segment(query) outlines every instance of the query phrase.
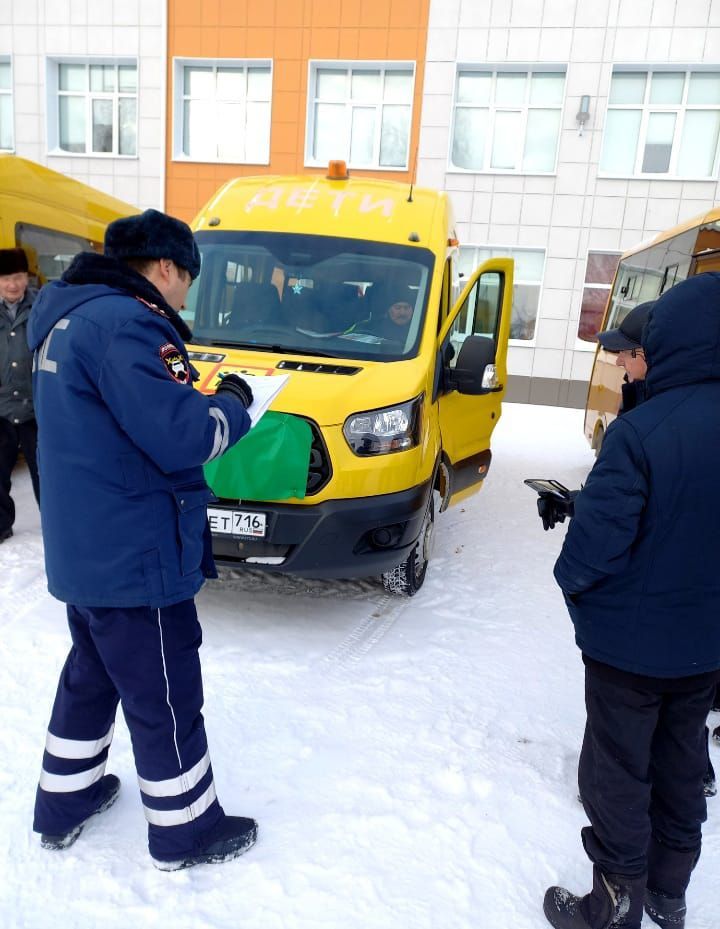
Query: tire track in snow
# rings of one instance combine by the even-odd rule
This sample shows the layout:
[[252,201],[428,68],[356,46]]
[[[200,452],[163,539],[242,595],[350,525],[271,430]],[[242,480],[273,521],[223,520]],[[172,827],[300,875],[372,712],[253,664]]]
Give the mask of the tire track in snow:
[[325,656],[321,663],[329,666],[337,672],[360,661],[384,638],[407,608],[410,598],[401,599],[394,595],[384,595],[376,604],[373,613],[361,621],[338,646]]

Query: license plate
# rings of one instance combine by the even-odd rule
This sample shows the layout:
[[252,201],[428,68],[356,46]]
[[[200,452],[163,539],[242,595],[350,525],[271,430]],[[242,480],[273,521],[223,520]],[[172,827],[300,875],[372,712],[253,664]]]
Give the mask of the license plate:
[[266,531],[266,514],[242,510],[233,510],[208,507],[208,519],[212,533],[216,535],[226,535],[259,538],[264,538]]

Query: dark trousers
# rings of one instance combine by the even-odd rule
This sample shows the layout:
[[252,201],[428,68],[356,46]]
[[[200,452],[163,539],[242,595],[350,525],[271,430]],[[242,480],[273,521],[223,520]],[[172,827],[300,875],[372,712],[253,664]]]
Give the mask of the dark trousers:
[[202,713],[203,693],[198,649],[202,639],[194,602],[190,600],[163,608],[91,608],[68,606],[67,613],[73,644],[61,674],[49,725],[35,807],[34,830],[51,835],[64,834],[89,816],[99,804],[106,761],[112,739],[116,708],[121,703],[131,738],[143,807],[148,824],[149,849],[154,858],[173,862],[197,851],[205,835],[224,815],[216,796]]
[[10,495],[12,474],[21,448],[29,468],[35,497],[39,504],[39,486],[37,464],[37,426],[34,419],[16,425],[5,418],[0,418],[0,535],[12,527],[15,519],[15,505]]
[[[706,804],[702,785],[708,762],[705,722],[713,700],[716,682],[701,682],[691,691],[648,689],[611,680],[586,665],[586,694],[587,722],[579,766],[580,795],[591,825],[581,831],[587,856],[606,873],[635,877],[647,874],[648,887],[676,895],[683,894],[701,850],[701,824],[706,820]],[[668,681],[669,689],[680,682]]]

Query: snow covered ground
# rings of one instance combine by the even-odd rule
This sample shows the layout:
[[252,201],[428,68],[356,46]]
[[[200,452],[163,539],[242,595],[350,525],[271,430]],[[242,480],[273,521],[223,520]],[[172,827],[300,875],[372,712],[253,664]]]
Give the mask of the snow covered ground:
[[[62,854],[43,851],[29,825],[51,700],[68,645],[63,608],[45,590],[39,522],[26,472],[15,473],[19,515],[14,538],[0,548],[0,927],[230,929],[541,929],[546,925],[541,906],[545,887],[557,881],[579,892],[589,888],[590,867],[578,839],[585,817],[576,799],[576,763],[583,726],[582,665],[551,570],[565,527],[544,534],[524,477],[555,477],[577,487],[594,461],[583,437],[580,411],[507,404],[495,435],[493,462],[486,488],[475,498],[438,518],[435,556],[423,589],[413,600],[389,600],[375,581],[325,583],[229,572],[205,587],[198,600],[204,631],[205,714],[218,793],[227,811],[256,817],[261,825],[258,846],[234,862],[165,875],[151,867],[127,731],[119,715],[109,766],[125,785],[117,805],[90,825],[74,847]],[[703,854],[690,889],[687,929],[715,928],[720,847],[720,802],[711,799]]]

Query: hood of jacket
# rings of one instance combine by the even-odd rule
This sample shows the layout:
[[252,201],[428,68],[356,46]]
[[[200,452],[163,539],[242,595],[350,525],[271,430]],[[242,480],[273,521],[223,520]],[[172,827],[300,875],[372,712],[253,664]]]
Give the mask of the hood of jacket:
[[166,301],[154,285],[145,277],[119,260],[103,255],[90,252],[84,252],[77,255],[60,280],[44,286],[33,306],[28,323],[28,344],[33,351],[39,347],[57,322],[88,301],[105,294],[114,292],[138,298],[156,307],[170,322],[184,341],[191,339],[192,333],[182,318]]
[[652,396],[669,388],[720,379],[720,272],[704,272],[680,283],[660,297],[651,311],[641,339],[649,371],[646,377],[647,395]]

